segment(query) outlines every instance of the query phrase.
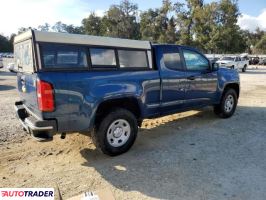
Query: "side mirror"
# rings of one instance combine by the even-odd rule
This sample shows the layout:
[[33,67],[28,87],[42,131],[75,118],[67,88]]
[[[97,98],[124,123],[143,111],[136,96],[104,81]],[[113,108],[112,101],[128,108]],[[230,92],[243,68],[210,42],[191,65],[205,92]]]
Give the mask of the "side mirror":
[[211,65],[212,67],[212,71],[218,71],[219,67],[220,66],[216,63],[212,63]]

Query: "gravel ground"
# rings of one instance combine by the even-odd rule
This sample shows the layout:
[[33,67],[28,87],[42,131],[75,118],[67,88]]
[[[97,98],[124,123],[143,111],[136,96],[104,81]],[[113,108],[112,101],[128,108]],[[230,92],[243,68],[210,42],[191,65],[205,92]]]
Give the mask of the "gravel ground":
[[17,140],[21,141],[25,136],[25,132],[21,131],[21,126],[17,119],[16,118],[14,110],[14,102],[19,99],[16,89],[16,75],[3,69],[0,69],[0,103],[1,107],[0,112],[0,120],[1,124],[0,129],[0,144],[1,146],[4,142]]
[[215,199],[220,200],[226,199],[235,200],[264,200],[266,189],[266,148],[265,144],[266,138],[266,67],[250,67],[246,73],[240,73],[241,79],[241,92],[238,106],[235,115],[229,119],[219,119],[213,113],[211,108],[206,108],[202,110],[186,112],[152,120],[147,120],[140,131],[136,142],[132,149],[127,153],[117,157],[107,157],[96,150],[89,137],[77,133],[67,135],[66,140],[60,140],[57,135],[53,142],[39,143],[33,140],[22,131],[15,117],[13,110],[13,104],[17,96],[15,88],[15,77],[6,72],[0,71],[0,80],[1,110],[0,119],[2,123],[0,131],[0,149],[1,153],[0,162],[0,187],[53,187],[58,186],[65,199],[85,191],[109,188],[113,193],[116,199],[173,199],[192,200],[196,199],[209,200]]

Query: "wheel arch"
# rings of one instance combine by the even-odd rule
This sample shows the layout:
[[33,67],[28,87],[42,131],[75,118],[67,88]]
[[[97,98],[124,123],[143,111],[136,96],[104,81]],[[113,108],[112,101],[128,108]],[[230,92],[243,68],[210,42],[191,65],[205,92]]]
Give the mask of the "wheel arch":
[[232,89],[234,89],[235,90],[237,94],[237,98],[239,98],[240,90],[240,88],[239,83],[229,83],[225,85],[223,92],[223,95],[227,90]]
[[124,97],[112,99],[102,100],[104,101],[100,102],[96,109],[95,116],[94,125],[98,125],[103,117],[111,111],[116,108],[123,108],[128,110],[133,113],[139,123],[141,124],[142,118],[141,106],[139,101],[136,97],[132,96],[128,96],[130,97]]

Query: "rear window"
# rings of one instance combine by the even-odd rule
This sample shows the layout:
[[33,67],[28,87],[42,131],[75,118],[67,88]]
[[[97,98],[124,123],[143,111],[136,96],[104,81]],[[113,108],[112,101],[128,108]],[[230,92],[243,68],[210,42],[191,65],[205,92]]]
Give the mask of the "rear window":
[[42,60],[44,68],[55,68],[53,69],[60,68],[83,68],[88,67],[86,52],[86,48],[77,46],[67,45],[47,44],[42,44],[41,46],[42,56]]
[[148,67],[147,56],[146,51],[128,50],[118,50],[118,56],[119,60],[120,68],[146,68]]
[[15,44],[14,47],[14,63],[16,68],[25,72],[32,72],[34,71],[33,64],[32,47],[32,41],[30,40],[28,40],[23,42]]

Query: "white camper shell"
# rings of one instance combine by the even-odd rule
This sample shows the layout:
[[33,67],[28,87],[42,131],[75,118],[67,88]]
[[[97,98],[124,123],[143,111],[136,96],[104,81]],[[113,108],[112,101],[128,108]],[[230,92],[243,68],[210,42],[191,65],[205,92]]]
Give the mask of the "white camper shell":
[[[114,49],[114,55],[116,55],[116,59],[112,61],[112,65],[115,61],[117,67],[122,68],[128,65],[122,63],[118,61],[117,55],[119,50],[128,50],[132,51],[135,55],[126,52],[122,52],[124,57],[128,57],[129,60],[134,60],[137,62],[142,59],[138,59],[137,56],[141,56],[139,52],[133,52],[138,50],[144,52],[147,59],[147,66],[142,66],[151,69],[153,64],[152,62],[151,43],[148,41],[133,40],[108,37],[64,33],[47,32],[32,30],[30,30],[15,37],[14,42],[14,49],[15,65],[18,69],[22,68],[24,72],[25,71],[33,72],[37,70],[41,70],[52,66],[52,55],[46,54],[42,48],[42,44],[55,45],[64,45],[72,47],[79,46],[90,49],[91,48],[99,48]],[[66,53],[67,54],[61,55],[64,61],[74,59],[74,54],[71,55]],[[93,53],[89,51],[88,56],[91,56],[90,61],[88,64],[88,69],[93,67],[92,59]],[[101,63],[99,65],[103,66],[107,63]],[[65,67],[60,67],[61,70]],[[99,66],[96,63],[95,66]]]

